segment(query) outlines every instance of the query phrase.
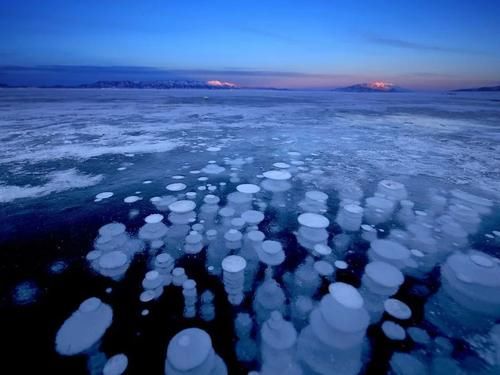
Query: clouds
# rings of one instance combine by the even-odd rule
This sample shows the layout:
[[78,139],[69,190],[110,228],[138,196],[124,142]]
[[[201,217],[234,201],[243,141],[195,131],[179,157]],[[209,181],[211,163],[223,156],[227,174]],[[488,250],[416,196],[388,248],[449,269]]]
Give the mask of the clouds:
[[397,48],[406,49],[424,52],[458,53],[459,54],[472,54],[483,53],[469,49],[457,48],[432,44],[430,44],[401,39],[368,34],[364,36],[365,40],[370,43],[386,47],[390,47]]

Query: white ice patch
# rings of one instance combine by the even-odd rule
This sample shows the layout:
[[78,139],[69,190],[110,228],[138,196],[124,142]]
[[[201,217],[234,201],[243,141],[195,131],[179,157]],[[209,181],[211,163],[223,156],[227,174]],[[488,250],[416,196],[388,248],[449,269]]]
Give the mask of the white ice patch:
[[45,196],[52,193],[56,193],[72,189],[90,187],[98,184],[103,179],[103,175],[90,175],[81,173],[75,168],[70,168],[72,169],[52,172],[46,176],[47,182],[42,185],[26,185],[22,186],[10,185],[0,185],[0,203],[6,203],[11,202],[17,199],[28,198],[36,198]]

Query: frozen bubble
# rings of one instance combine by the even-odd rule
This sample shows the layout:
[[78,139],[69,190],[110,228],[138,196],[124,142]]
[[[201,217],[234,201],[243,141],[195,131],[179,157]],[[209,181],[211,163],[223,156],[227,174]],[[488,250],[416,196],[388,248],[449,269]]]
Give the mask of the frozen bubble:
[[261,336],[265,344],[271,347],[275,350],[285,350],[293,347],[297,338],[297,332],[291,323],[283,319],[281,312],[275,310],[271,312],[270,318],[265,322],[261,330]]
[[211,194],[207,194],[203,199],[204,203],[209,204],[218,204],[220,202],[220,198],[216,196]]
[[242,233],[239,231],[235,229],[229,229],[224,235],[224,239],[231,242],[240,241],[242,238]]
[[103,253],[102,251],[97,250],[93,250],[86,254],[86,259],[91,262],[100,258]]
[[171,203],[168,207],[172,212],[181,214],[183,213],[187,213],[194,210],[196,206],[196,205],[193,201],[189,200],[182,200]]
[[389,261],[399,261],[407,259],[410,255],[409,250],[404,246],[395,241],[383,239],[378,239],[371,242],[371,248],[376,254],[378,256]]
[[235,255],[232,255],[225,257],[222,262],[222,267],[224,271],[232,273],[236,273],[244,270],[246,266],[246,261],[243,257]]
[[150,281],[155,280],[160,276],[158,271],[154,270],[150,271],[148,271],[145,276],[146,279]]
[[142,198],[138,196],[129,196],[125,198],[124,197],[124,202],[127,203],[134,203],[140,200],[142,200]]
[[95,198],[100,200],[105,199],[107,199],[113,196],[115,194],[112,192],[101,192],[95,196]]
[[208,334],[203,330],[196,328],[188,328],[175,335],[169,342],[167,350],[167,368],[170,363],[177,371],[189,373],[194,369],[203,364],[213,349],[211,340]]
[[247,233],[247,238],[252,241],[259,242],[259,241],[263,241],[265,237],[264,233],[260,231],[251,231]]
[[122,267],[127,264],[128,258],[126,254],[120,250],[112,251],[104,254],[99,258],[99,267],[105,269],[111,269],[118,268]]
[[179,277],[185,275],[185,271],[184,268],[181,267],[177,267],[172,270],[172,275],[176,277]]
[[125,232],[126,228],[124,224],[115,222],[111,223],[110,223],[103,226],[99,229],[99,235],[104,236],[110,236],[112,237],[117,236]]
[[247,223],[253,225],[259,224],[263,219],[264,221],[264,215],[262,212],[254,210],[250,210],[246,211],[241,214],[241,218]]
[[270,266],[281,264],[285,258],[285,254],[282,247],[281,242],[271,240],[267,240],[262,242],[261,246],[257,248],[257,253],[259,260],[266,264]]
[[186,184],[182,183],[173,183],[166,186],[166,189],[172,192],[176,192],[184,190],[187,187]]
[[423,329],[416,327],[410,327],[406,330],[408,334],[414,342],[419,344],[422,345],[427,345],[429,344],[431,339],[428,333]]
[[403,302],[397,299],[389,298],[384,303],[384,308],[387,313],[392,316],[398,319],[403,320],[409,319],[411,317],[412,313],[411,309]]
[[180,180],[185,178],[185,176],[181,175],[175,175],[171,177],[173,180]]
[[399,269],[392,265],[388,263],[379,261],[374,261],[367,264],[365,268],[365,273],[373,280],[382,286],[391,288],[398,287],[404,282],[404,277],[402,273]]
[[351,214],[362,214],[363,212],[363,208],[358,205],[352,204],[348,204],[343,207],[345,211],[346,211]]
[[402,200],[406,198],[407,194],[405,186],[401,183],[391,180],[383,180],[378,183],[378,191],[384,195],[392,199]]
[[333,275],[334,271],[334,270],[333,266],[329,263],[325,261],[319,260],[321,261],[316,261],[314,264],[314,269],[322,276],[329,276]]
[[286,163],[282,162],[277,162],[272,165],[276,168],[282,169],[286,169],[290,168],[290,165]]
[[26,281],[19,284],[14,288],[13,295],[13,299],[16,304],[22,305],[26,305],[32,303],[36,300],[37,296],[39,293],[39,289],[37,285],[32,281]]
[[316,244],[314,247],[314,251],[320,255],[321,256],[327,256],[331,254],[332,253],[332,249],[328,246],[324,244]]
[[160,223],[164,218],[164,216],[160,214],[150,214],[152,215],[148,215],[144,220],[145,222],[149,224],[153,224]]
[[154,290],[146,290],[141,293],[139,298],[141,302],[145,302],[143,303],[149,302],[156,298],[156,294]]
[[315,228],[322,229],[328,227],[329,223],[329,221],[325,216],[313,213],[306,213],[299,215],[298,220],[299,224],[311,228]]
[[495,263],[489,258],[485,256],[478,254],[473,254],[469,256],[472,262],[481,267],[484,267],[489,268],[494,267]]
[[185,241],[187,244],[191,244],[192,245],[202,243],[200,242],[204,239],[203,238],[198,232],[194,231],[191,231],[187,237],[186,235]]
[[411,255],[412,255],[418,258],[421,258],[425,256],[425,254],[421,251],[417,249],[411,249],[410,251]]
[[215,238],[217,235],[217,230],[213,229],[210,229],[206,231],[206,236],[209,238]]
[[244,219],[240,217],[236,217],[236,218],[231,219],[231,226],[232,226],[236,229],[242,229],[245,224],[246,223]]
[[280,242],[271,240],[267,240],[262,243],[262,249],[265,253],[270,254],[272,255],[277,254],[283,250]]
[[162,247],[163,245],[164,247],[164,241],[157,239],[158,240],[153,240],[151,243],[151,249],[158,249]]
[[149,180],[145,180],[144,182],[143,180],[143,184],[150,184],[154,181]]
[[261,190],[259,186],[252,184],[241,184],[236,187],[237,191],[242,193],[249,194],[253,194],[257,193]]
[[315,191],[307,191],[305,194],[306,198],[310,199],[314,201],[321,202],[326,202],[328,198],[328,195],[320,191],[319,191],[313,190]]
[[344,261],[338,260],[334,262],[335,267],[339,269],[341,269],[343,270],[348,268],[348,264]]
[[131,209],[129,212],[129,216],[128,214],[129,219],[132,219],[136,217],[140,214],[140,211],[136,209]]
[[76,311],[66,320],[58,331],[56,337],[56,351],[62,355],[73,355],[81,353],[89,349],[99,341],[111,324],[113,315],[112,310],[109,306],[103,303],[97,298],[93,297],[84,301]]
[[202,171],[207,174],[219,174],[225,171],[225,168],[216,164],[209,164],[203,168]]
[[54,274],[59,274],[63,272],[68,266],[66,262],[61,260],[53,263],[50,267],[50,272]]
[[394,322],[390,321],[385,321],[382,325],[382,329],[386,337],[392,340],[397,341],[401,341],[405,339],[406,337],[406,333],[404,329],[398,324]]
[[197,180],[201,182],[203,182],[208,181],[208,177],[204,176],[202,176],[197,179]]
[[352,285],[341,282],[331,283],[329,287],[329,292],[332,297],[338,302],[344,306],[351,309],[361,309],[363,306],[363,299],[356,288],[355,289]]
[[120,375],[124,373],[128,365],[128,359],[126,355],[124,354],[117,354],[108,359],[103,369],[103,375]]
[[190,290],[191,290],[195,289],[197,284],[196,283],[195,281],[191,279],[186,279],[182,284],[183,289]]
[[235,215],[235,211],[233,208],[229,207],[224,207],[220,209],[218,213],[220,217],[231,217]]
[[219,147],[211,146],[213,147],[208,147],[206,150],[210,152],[217,152],[221,150],[221,148]]
[[278,181],[282,181],[290,179],[292,176],[288,171],[276,170],[270,170],[272,171],[267,171],[263,173],[263,176],[268,179]]

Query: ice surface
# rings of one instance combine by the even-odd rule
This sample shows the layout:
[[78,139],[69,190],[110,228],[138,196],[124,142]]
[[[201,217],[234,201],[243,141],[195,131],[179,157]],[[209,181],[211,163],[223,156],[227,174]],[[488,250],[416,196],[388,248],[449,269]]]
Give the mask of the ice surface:
[[6,203],[11,202],[17,199],[26,198],[33,198],[42,197],[54,193],[62,192],[67,190],[90,187],[98,184],[102,181],[103,177],[102,175],[93,175],[85,174],[74,168],[71,169],[58,171],[48,173],[43,180],[47,181],[41,185],[25,185],[21,186],[4,184],[0,179],[0,203]]
[[[227,91],[209,93],[209,102],[199,92],[101,91],[95,92],[9,90],[1,118],[0,197],[3,222],[0,231],[14,234],[27,243],[3,254],[14,304],[28,301],[44,312],[35,318],[26,306],[15,323],[29,315],[46,328],[46,305],[55,312],[69,289],[85,293],[96,288],[119,310],[120,322],[105,343],[107,354],[124,350],[116,337],[127,337],[134,369],[146,368],[150,358],[158,363],[154,341],[173,328],[200,324],[214,336],[214,344],[235,373],[258,369],[263,374],[355,374],[389,366],[398,373],[421,361],[426,369],[441,372],[492,358],[499,307],[498,240],[499,159],[498,106],[490,97],[431,94],[398,94],[388,97],[323,93]],[[274,329],[285,321],[296,331],[296,343],[279,349],[266,344],[263,329]],[[210,344],[194,373],[224,373],[225,366]],[[387,318],[412,326],[406,330],[415,346],[395,342],[379,350],[388,341],[380,331],[399,342],[405,331],[391,322],[377,323],[385,308]],[[46,272],[55,259],[65,261],[71,271],[58,275]],[[75,267],[84,253],[92,269],[114,280]],[[192,373],[181,368],[167,356],[167,374]],[[28,288],[23,288],[22,279],[31,281],[40,292],[33,301]],[[106,358],[102,352],[91,361],[103,368]],[[28,277],[18,278],[17,274],[41,266]],[[389,298],[394,295],[417,309]],[[25,233],[36,233],[32,243]],[[404,346],[405,355],[393,352]]]

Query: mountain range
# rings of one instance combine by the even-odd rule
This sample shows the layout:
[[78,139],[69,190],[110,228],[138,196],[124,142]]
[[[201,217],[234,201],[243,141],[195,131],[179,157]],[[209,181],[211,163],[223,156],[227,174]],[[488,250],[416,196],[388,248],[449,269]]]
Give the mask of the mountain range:
[[500,91],[500,86],[490,86],[488,87],[470,88],[465,89],[461,89],[453,90],[455,92],[496,92]]
[[340,88],[334,89],[334,91],[347,92],[360,92],[364,93],[369,92],[407,92],[411,91],[394,85],[390,83],[378,81],[369,83],[362,83]]
[[[234,89],[239,88],[235,83],[213,80],[209,81],[181,80],[142,81],[120,80],[107,81],[106,79],[88,84],[65,85],[38,86],[41,88],[88,88],[111,89],[117,88],[138,89]],[[21,86],[12,86],[0,83],[0,88],[10,88],[23,87]]]

